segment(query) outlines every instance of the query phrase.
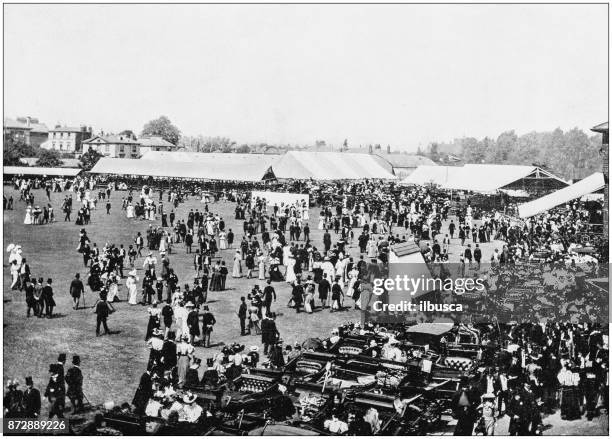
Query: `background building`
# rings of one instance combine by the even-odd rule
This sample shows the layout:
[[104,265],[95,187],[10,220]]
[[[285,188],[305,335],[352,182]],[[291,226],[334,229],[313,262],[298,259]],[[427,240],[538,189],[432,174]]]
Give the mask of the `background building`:
[[115,158],[139,158],[141,154],[140,149],[140,142],[127,135],[98,135],[82,142],[82,152],[85,153],[89,150],[92,149],[103,155],[103,156]]
[[3,130],[5,139],[10,139],[16,142],[22,142],[29,145],[38,147],[48,139],[49,131],[47,126],[39,122],[38,118],[34,118],[27,116],[29,117],[19,117],[16,119],[4,118]]
[[142,137],[136,141],[140,144],[140,154],[142,155],[148,152],[153,151],[171,151],[175,146],[171,143],[158,136],[149,136],[145,137]]
[[42,148],[55,150],[62,153],[81,153],[81,146],[82,142],[92,137],[92,128],[84,126],[78,127],[63,127],[58,125],[53,129],[49,130],[49,138],[47,141],[40,145]]

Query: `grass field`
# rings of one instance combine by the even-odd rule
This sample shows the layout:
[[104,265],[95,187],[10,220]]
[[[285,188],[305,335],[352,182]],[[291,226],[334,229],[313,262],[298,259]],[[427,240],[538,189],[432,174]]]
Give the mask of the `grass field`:
[[[27,318],[24,293],[10,290],[10,275],[7,264],[8,253],[4,252],[3,295],[4,356],[3,373],[5,380],[16,377],[23,384],[25,376],[32,375],[36,386],[43,391],[48,379],[48,367],[61,351],[68,354],[68,366],[73,353],[81,356],[85,393],[91,404],[99,404],[109,399],[119,403],[131,400],[148,358],[148,351],[144,339],[148,316],[146,307],[127,305],[124,279],[121,284],[119,296],[123,301],[113,305],[117,311],[109,317],[109,326],[114,335],[95,337],[95,316],[91,307],[96,299],[86,286],[86,309],[73,310],[68,285],[77,271],[84,280],[87,273],[83,266],[81,256],[76,250],[80,225],[64,222],[59,207],[65,193],[51,194],[57,222],[49,225],[24,226],[25,203],[18,201],[19,193],[5,185],[5,196],[14,195],[15,209],[3,212],[4,229],[3,252],[9,243],[20,244],[34,276],[53,279],[56,317],[52,319]],[[224,345],[237,341],[242,344],[261,346],[260,336],[240,336],[237,312],[241,295],[246,295],[256,283],[263,287],[265,281],[254,279],[233,279],[230,274],[227,281],[227,291],[208,293],[210,307],[217,320],[212,337],[213,348],[196,348],[197,355],[203,359],[210,357]],[[276,283],[277,301],[272,308],[278,315],[277,326],[285,343],[300,342],[309,337],[327,337],[332,329],[346,322],[360,320],[359,312],[351,309],[330,315],[329,310],[298,314],[286,306],[290,296],[290,286],[285,283]],[[136,232],[145,232],[149,221],[128,220],[120,209],[121,198],[126,192],[114,192],[112,196],[112,213],[107,216],[101,204],[92,214],[92,223],[86,228],[91,240],[101,248],[105,242],[128,245],[132,243]],[[601,417],[590,423],[560,421],[553,417],[546,420],[553,426],[545,434],[603,434],[607,432],[607,420]],[[192,255],[187,255],[183,246],[178,243],[169,258],[181,284],[193,281]],[[218,212],[236,234],[235,242],[241,240],[242,226],[234,218],[234,203],[220,202],[209,206],[211,212]],[[322,232],[317,229],[318,209],[310,209],[311,238],[315,246],[322,247]],[[183,219],[191,208],[201,208],[200,200],[190,199],[176,210],[177,219]],[[501,248],[500,241],[481,245],[485,261],[496,247]],[[234,250],[220,252],[231,272]],[[452,261],[457,261],[460,247],[454,242],[449,251]],[[35,192],[35,203],[42,205],[46,198],[42,190]],[[141,279],[143,258],[139,258],[136,265]],[[358,257],[358,248],[352,246],[349,253]],[[47,412],[47,402],[43,401],[43,417]],[[507,433],[507,427],[497,431]],[[160,220],[151,223],[160,226]]]
[[[68,285],[77,271],[84,280],[86,275],[81,256],[76,250],[80,226],[65,222],[59,209],[64,193],[52,193],[52,204],[56,213],[57,222],[49,225],[24,226],[25,203],[17,201],[20,195],[11,188],[5,187],[7,198],[11,193],[16,201],[14,211],[4,211],[4,250],[9,243],[19,243],[35,277],[53,278],[56,317],[52,319],[27,318],[24,293],[10,290],[10,275],[7,264],[8,253],[4,252],[4,377],[23,380],[26,375],[33,375],[37,387],[44,388],[48,379],[48,365],[55,361],[58,353],[67,352],[69,361],[73,353],[81,355],[84,378],[84,391],[91,402],[96,404],[112,398],[115,402],[130,401],[149,357],[144,337],[148,319],[147,308],[139,305],[131,306],[125,302],[126,292],[123,279],[119,295],[123,302],[114,305],[117,311],[109,317],[109,327],[114,335],[95,337],[95,315],[92,308],[73,310]],[[230,274],[227,281],[227,290],[222,292],[209,292],[208,301],[217,321],[211,340],[214,346],[210,349],[196,347],[197,355],[203,359],[211,356],[225,344],[237,341],[243,344],[261,346],[259,335],[240,337],[239,322],[236,315],[242,295],[246,295],[256,283],[263,287],[266,282],[255,279],[233,279]],[[352,310],[331,314],[327,311],[319,311],[309,315],[305,313],[296,314],[294,310],[286,307],[291,292],[287,283],[276,283],[277,301],[272,308],[278,313],[277,324],[285,343],[293,343],[312,336],[327,337],[332,328],[345,322],[359,319],[359,312]],[[98,210],[92,212],[92,222],[86,229],[91,240],[101,248],[105,242],[129,245],[138,231],[144,233],[150,221],[128,220],[120,209],[122,192],[114,192],[112,196],[111,214],[107,216],[100,203]],[[178,243],[169,257],[181,284],[193,281],[192,255],[187,255],[183,246]],[[233,219],[235,203],[220,202],[209,206],[212,212],[217,212],[226,220],[226,227],[234,230],[238,242],[241,238],[242,224]],[[203,208],[197,199],[190,199],[176,210],[177,218],[183,219],[191,208]],[[311,237],[319,246],[322,242],[322,232],[316,229],[316,219],[310,219]],[[234,250],[220,252],[231,270]],[[96,301],[86,286],[86,304],[90,307]],[[42,203],[45,196],[42,190],[35,192],[35,203]],[[143,259],[139,258],[136,265],[141,280]]]

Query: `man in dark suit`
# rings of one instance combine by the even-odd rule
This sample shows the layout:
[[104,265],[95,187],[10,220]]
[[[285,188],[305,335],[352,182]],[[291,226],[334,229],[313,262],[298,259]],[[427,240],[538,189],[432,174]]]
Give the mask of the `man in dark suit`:
[[83,376],[80,367],[80,357],[74,354],[72,362],[73,366],[67,371],[65,379],[68,386],[66,393],[71,402],[73,409],[73,415],[83,410],[83,392],[82,388],[83,384]]
[[264,355],[267,355],[272,346],[274,346],[279,335],[274,319],[276,315],[273,313],[269,313],[262,319],[261,324],[262,344],[264,344]]
[[331,236],[327,229],[325,229],[325,231],[323,235],[323,239],[324,249],[325,253],[327,253],[331,247]]
[[213,314],[209,311],[209,307],[206,305],[204,305],[203,308],[204,313],[202,317],[202,325],[203,343],[206,348],[210,348],[210,339],[214,324],[216,324],[216,320]]
[[248,307],[245,301],[246,300],[244,296],[242,296],[241,299],[241,303],[238,311],[238,315],[240,322],[240,327],[241,331],[240,335],[243,336],[247,335],[246,330],[246,323]]
[[271,279],[267,279],[267,284],[263,291],[263,304],[265,308],[266,315],[269,315],[271,312],[271,305],[272,301],[276,301],[276,293],[274,288],[271,284]]
[[53,298],[52,280],[53,279],[49,278],[46,285],[43,287],[41,296],[44,300],[45,306],[45,313],[47,318],[52,318],[53,309],[55,305],[55,302]]
[[26,389],[23,395],[23,416],[26,418],[38,418],[40,413],[41,405],[41,398],[39,390],[33,387],[33,381],[31,376],[25,377]]
[[49,404],[49,420],[55,416],[59,418],[64,418],[64,414],[65,388],[63,382],[59,382],[59,373],[61,369],[63,376],[63,368],[58,363],[50,365],[51,377],[46,389],[44,396],[48,398]]
[[84,293],[84,287],[83,283],[80,279],[80,274],[76,273],[74,278],[71,283],[70,288],[70,294],[73,300],[73,309],[78,309],[78,307],[81,295]]
[[472,254],[471,245],[469,244],[467,244],[467,246],[464,251],[464,258],[468,263],[470,267],[472,264]]

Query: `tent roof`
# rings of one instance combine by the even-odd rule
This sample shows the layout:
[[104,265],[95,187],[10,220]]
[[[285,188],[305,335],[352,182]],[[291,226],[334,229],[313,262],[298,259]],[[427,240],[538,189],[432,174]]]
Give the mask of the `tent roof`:
[[394,153],[386,154],[388,153],[375,153],[374,155],[382,158],[396,168],[415,168],[421,165],[437,166],[436,163],[427,157],[412,154]]
[[462,168],[455,166],[422,165],[420,165],[408,176],[400,183],[410,185],[410,184],[419,185],[436,184],[444,187],[449,179],[450,179],[456,174],[462,173]]
[[[132,175],[158,177],[195,179],[249,181],[261,181],[270,167],[264,163],[255,161],[254,163],[244,160],[217,160],[212,157],[207,157],[208,161],[201,158],[188,161],[174,161],[166,159],[147,159],[101,158],[90,172],[100,174]],[[222,154],[229,157],[235,154]],[[207,163],[211,166],[202,166]],[[213,154],[202,154],[208,156]]]
[[551,209],[572,200],[602,189],[605,185],[603,173],[595,173],[590,176],[585,178],[574,184],[535,200],[518,206],[520,218],[528,218]]
[[303,179],[326,180],[389,179],[397,178],[379,162],[380,159],[369,154],[330,152],[315,152],[289,151],[278,159],[276,163],[272,166],[275,176],[280,179]]
[[66,176],[73,177],[77,175],[82,171],[78,168],[66,168],[28,167],[8,166],[4,166],[3,169],[4,174],[13,175],[35,175],[44,176],[42,175],[51,176]]
[[463,166],[420,166],[401,183],[421,185],[434,183],[446,189],[463,190],[486,193],[491,193],[516,181],[527,177],[536,172],[540,173],[546,177],[555,179],[564,183],[564,181],[550,173],[536,166],[516,165],[478,164],[467,164]]
[[206,153],[186,151],[148,151],[142,155],[141,160],[156,160],[166,162],[170,161],[175,162],[182,162],[189,163],[193,162],[206,163],[210,163],[223,166],[230,165],[241,166],[245,164],[258,165],[265,168],[264,172],[280,157],[279,155],[227,153]]

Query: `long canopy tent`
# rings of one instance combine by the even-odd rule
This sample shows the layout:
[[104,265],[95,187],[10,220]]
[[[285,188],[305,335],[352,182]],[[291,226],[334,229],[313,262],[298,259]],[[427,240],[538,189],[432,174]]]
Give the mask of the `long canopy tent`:
[[558,189],[569,185],[564,180],[537,166],[514,165],[476,164],[467,164],[463,166],[419,166],[412,174],[402,181],[402,184],[412,184],[416,185],[435,184],[444,189],[455,190],[463,190],[487,194],[493,194],[502,189],[508,189],[523,190],[529,192],[535,192],[545,189]]
[[603,174],[598,172],[577,182],[569,186],[545,196],[518,206],[519,214],[520,218],[528,218],[547,211],[570,201],[603,189],[605,187],[605,183]]
[[323,181],[334,180],[386,179],[397,179],[376,156],[369,154],[334,152],[318,152],[290,151],[280,157],[272,166],[274,175],[279,179],[294,179],[299,180],[310,179]]
[[4,175],[19,175],[30,176],[75,177],[81,172],[81,169],[77,168],[34,167],[4,166],[3,171]]
[[230,160],[220,161],[215,160],[205,161],[201,160],[183,161],[175,161],[164,159],[149,160],[145,159],[105,158],[101,158],[90,172],[94,174],[102,174],[164,178],[175,178],[199,180],[231,180],[245,182],[262,181],[266,176],[271,168],[260,162],[250,163],[244,160],[234,162]]

